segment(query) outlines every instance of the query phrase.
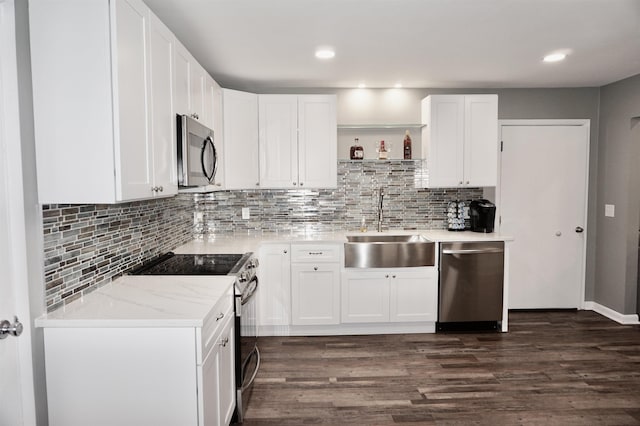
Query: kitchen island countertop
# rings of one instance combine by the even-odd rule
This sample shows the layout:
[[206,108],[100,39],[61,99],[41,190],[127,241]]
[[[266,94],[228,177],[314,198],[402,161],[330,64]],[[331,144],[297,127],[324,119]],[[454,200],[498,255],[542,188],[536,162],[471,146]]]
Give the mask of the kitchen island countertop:
[[125,275],[77,299],[54,311],[35,319],[35,327],[202,327],[205,320],[219,301],[228,293],[231,298],[231,288],[236,278],[231,276],[131,276]]

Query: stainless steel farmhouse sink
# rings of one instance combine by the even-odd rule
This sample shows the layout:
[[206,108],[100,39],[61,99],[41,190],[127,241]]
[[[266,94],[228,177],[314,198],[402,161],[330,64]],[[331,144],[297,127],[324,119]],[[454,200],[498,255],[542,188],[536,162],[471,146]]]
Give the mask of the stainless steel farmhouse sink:
[[345,267],[362,268],[381,268],[406,267],[433,266],[435,261],[435,243],[419,235],[377,235],[361,235],[347,236],[348,242],[344,244],[345,262]]

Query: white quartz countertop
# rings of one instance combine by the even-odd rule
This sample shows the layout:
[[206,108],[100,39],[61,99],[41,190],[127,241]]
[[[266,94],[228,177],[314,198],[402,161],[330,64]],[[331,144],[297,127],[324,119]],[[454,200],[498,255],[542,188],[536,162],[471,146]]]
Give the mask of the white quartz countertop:
[[224,276],[123,276],[105,285],[57,310],[37,318],[34,324],[38,327],[203,327],[204,320],[218,302],[230,289],[234,282],[234,277]]
[[360,233],[356,231],[345,231],[326,233],[266,233],[244,234],[226,234],[211,236],[207,238],[193,240],[175,249],[174,253],[185,254],[243,253],[250,252],[256,252],[261,244],[278,243],[304,243],[308,242],[327,243],[345,243],[348,235],[406,235],[419,234],[432,241],[439,242],[450,242],[497,241],[512,241],[514,237],[497,233],[479,233],[467,231],[455,232],[444,230],[387,230],[389,231]]

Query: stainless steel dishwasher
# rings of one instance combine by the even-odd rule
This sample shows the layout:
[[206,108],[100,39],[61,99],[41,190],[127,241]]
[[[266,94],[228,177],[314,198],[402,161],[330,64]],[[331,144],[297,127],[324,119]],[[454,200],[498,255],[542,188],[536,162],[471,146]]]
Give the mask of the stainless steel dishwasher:
[[440,243],[439,300],[438,323],[498,322],[502,320],[503,302],[504,248],[504,242],[452,242],[454,243]]

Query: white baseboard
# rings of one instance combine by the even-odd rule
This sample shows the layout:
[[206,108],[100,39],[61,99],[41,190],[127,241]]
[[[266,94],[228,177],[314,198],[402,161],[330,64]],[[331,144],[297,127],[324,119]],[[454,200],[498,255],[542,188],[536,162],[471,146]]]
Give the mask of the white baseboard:
[[591,310],[600,314],[612,320],[624,325],[635,325],[640,324],[637,314],[621,314],[614,310],[602,305],[592,301],[584,301],[584,310]]

